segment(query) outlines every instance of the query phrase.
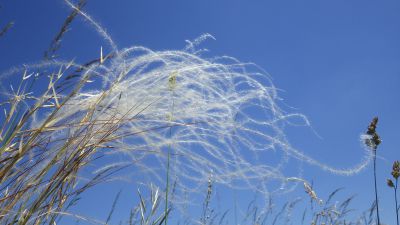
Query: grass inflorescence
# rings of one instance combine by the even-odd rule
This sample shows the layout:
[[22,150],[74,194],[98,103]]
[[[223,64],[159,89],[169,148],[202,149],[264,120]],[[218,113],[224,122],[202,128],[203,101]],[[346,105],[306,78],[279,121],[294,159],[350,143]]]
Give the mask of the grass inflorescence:
[[[58,222],[61,216],[72,216],[85,220],[83,216],[70,214],[68,210],[76,204],[84,191],[116,174],[126,167],[134,168],[136,172],[150,181],[165,187],[165,193],[160,193],[160,189],[152,185],[147,200],[138,190],[139,204],[131,213],[128,224],[166,224],[172,208],[188,202],[175,193],[201,193],[202,185],[207,184],[207,191],[203,206],[203,212],[198,223],[205,224],[225,223],[229,211],[218,214],[211,208],[213,189],[216,184],[226,187],[251,190],[270,200],[268,206],[261,209],[254,205],[249,206],[243,223],[264,224],[268,221],[274,224],[291,222],[290,216],[299,203],[299,198],[284,204],[279,211],[273,212],[270,197],[291,183],[301,182],[317,211],[310,210],[313,224],[341,224],[348,212],[348,206],[353,198],[348,198],[339,206],[330,204],[330,200],[337,191],[333,192],[325,203],[306,180],[296,177],[286,177],[284,171],[290,157],[336,174],[349,175],[357,173],[366,167],[372,158],[376,164],[376,150],[380,140],[375,130],[378,119],[373,120],[367,131],[366,144],[372,148],[374,153],[366,152],[363,162],[349,169],[337,169],[316,160],[291,146],[285,135],[285,128],[294,118],[302,120],[302,125],[309,126],[309,122],[303,114],[285,112],[280,106],[278,92],[267,73],[252,63],[243,63],[232,57],[204,57],[198,47],[202,41],[214,38],[208,33],[189,43],[184,50],[155,51],[141,46],[119,48],[103,27],[82,10],[87,1],[79,1],[77,5],[65,0],[72,10],[46,52],[44,61],[13,68],[3,73],[0,79],[4,81],[12,76],[20,76],[20,81],[8,87],[2,83],[3,93],[0,105],[4,114],[0,119],[0,224],[53,224]],[[86,19],[109,45],[108,53],[100,46],[100,58],[84,63],[59,60],[56,55],[67,29],[78,14]],[[106,164],[97,164],[96,159],[123,155],[125,159]],[[119,192],[105,223],[109,223],[119,196]],[[268,163],[265,158],[281,156],[277,163]],[[86,178],[81,175],[83,170],[92,172],[92,176]],[[303,222],[307,216],[306,210],[303,215]],[[285,185],[273,186],[272,182]],[[378,213],[378,199],[375,205]]]

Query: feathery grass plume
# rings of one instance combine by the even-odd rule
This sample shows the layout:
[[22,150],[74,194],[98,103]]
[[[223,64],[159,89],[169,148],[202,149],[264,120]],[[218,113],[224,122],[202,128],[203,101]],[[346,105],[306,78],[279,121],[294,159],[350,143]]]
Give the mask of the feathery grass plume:
[[[242,63],[231,57],[204,58],[195,48],[201,41],[211,36],[207,34],[192,42],[186,50],[154,51],[144,47],[136,46],[119,49],[105,29],[77,6],[66,0],[68,5],[87,20],[110,45],[110,56],[82,65],[69,61],[52,60],[12,69],[2,75],[2,81],[12,75],[25,74],[15,94],[3,105],[7,116],[2,120],[0,155],[0,189],[8,194],[0,196],[0,221],[5,223],[15,221],[21,224],[53,222],[76,196],[121,168],[127,166],[135,167],[149,181],[165,184],[165,172],[170,161],[168,176],[177,180],[176,185],[179,190],[199,191],[202,184],[207,183],[211,170],[214,184],[222,184],[228,187],[249,189],[267,195],[276,188],[270,186],[272,181],[287,183],[283,171],[290,157],[309,163],[336,174],[350,175],[359,172],[369,163],[370,157],[368,153],[360,164],[348,169],[337,169],[319,162],[291,146],[285,135],[284,128],[295,118],[299,118],[308,126],[308,121],[303,115],[287,113],[280,108],[277,90],[266,73],[251,63]],[[92,161],[98,158],[122,153],[127,160],[106,165],[97,165]],[[86,184],[80,173],[83,168],[101,167],[94,171],[93,180]],[[280,161],[275,164],[267,163],[266,158],[280,156]],[[69,78],[76,75],[79,70],[78,81],[72,85]],[[175,197],[176,203],[183,203],[182,199]],[[40,86],[44,82],[48,83],[47,87]]]
[[377,221],[378,225],[380,225],[379,208],[378,194],[376,176],[376,153],[378,145],[382,142],[376,130],[377,125],[378,121],[378,117],[374,117],[368,127],[365,135],[362,135],[361,138],[364,142],[367,147],[370,148],[373,153],[373,163],[374,181],[376,209],[376,213]]
[[[210,59],[205,59],[198,55],[201,51],[196,51],[195,47],[207,38],[213,38],[208,34],[204,35],[192,42],[190,40],[186,51],[175,51],[153,52],[151,50],[141,47],[124,48],[122,54],[108,33],[96,22],[87,14],[79,10],[80,14],[88,20],[108,43],[114,52],[115,60],[120,65],[112,64],[121,71],[121,66],[125,66],[128,70],[115,76],[111,72],[111,78],[119,78],[115,82],[120,82],[131,74],[129,70],[139,69],[142,66],[144,71],[155,64],[161,64],[170,67],[168,63],[174,61],[175,65],[185,66],[195,66],[192,72],[206,72],[201,78],[206,75],[224,75],[229,76],[219,78],[219,82],[228,80],[227,85],[213,85],[209,88],[205,88],[207,80],[202,84],[206,91],[211,91],[215,86],[219,88],[233,88],[238,92],[245,93],[247,95],[230,104],[237,104],[241,107],[236,109],[237,113],[229,114],[235,116],[234,120],[241,120],[238,125],[247,125],[245,131],[259,138],[263,138],[268,143],[261,143],[257,141],[258,144],[267,145],[267,147],[261,147],[261,149],[272,149],[281,147],[288,155],[321,167],[326,170],[335,173],[347,175],[353,174],[358,172],[368,164],[370,155],[366,153],[366,159],[361,163],[353,168],[347,169],[336,169],[323,164],[303,154],[290,146],[285,138],[282,125],[288,122],[291,118],[296,117],[304,120],[304,125],[309,125],[308,121],[302,114],[287,114],[278,107],[277,102],[279,99],[275,88],[270,81],[269,77],[262,70],[254,71],[246,71],[255,65],[242,63],[230,57],[225,57]],[[121,60],[127,59],[132,60],[139,57],[131,57],[136,53],[150,56],[152,60],[142,61],[139,60],[140,64],[131,65],[121,64]],[[250,114],[248,110],[251,106],[253,110],[260,109],[265,118],[256,118],[254,114]],[[260,125],[272,130],[271,135],[268,135],[265,130],[259,131]],[[105,83],[112,83],[114,80],[103,76]],[[68,1],[66,1],[73,9],[79,9]],[[188,65],[184,65],[188,62],[183,60],[192,60]],[[166,71],[163,75],[166,75],[172,71]],[[183,88],[189,83],[183,82]],[[142,57],[139,59],[144,60],[149,57]],[[172,73],[181,72],[178,70],[174,70]],[[225,90],[226,94],[233,90]],[[153,71],[157,71],[157,66],[155,66]],[[199,83],[193,87],[200,87]],[[187,77],[181,79],[186,81]],[[238,104],[243,101],[243,105]],[[279,135],[273,135],[275,133],[279,133]],[[210,77],[211,80],[216,77]],[[193,91],[199,91],[195,88]],[[184,73],[183,78],[187,75]],[[185,68],[184,72],[188,72]],[[170,59],[176,57],[171,61]]]
[[[107,74],[107,76],[101,76],[104,89],[110,88],[109,98],[119,94],[138,104],[148,105],[141,113],[141,118],[146,118],[128,124],[130,129],[137,130],[141,128],[137,125],[145,124],[147,128],[150,121],[145,119],[152,118],[151,122],[162,130],[164,126],[168,129],[168,119],[162,118],[169,113],[171,105],[182,110],[174,115],[174,127],[178,128],[174,135],[175,154],[181,156],[183,161],[188,159],[187,147],[197,146],[200,151],[190,151],[190,160],[184,163],[177,161],[174,167],[181,166],[188,171],[199,172],[197,168],[207,168],[208,163],[218,176],[215,177],[217,182],[232,183],[232,178],[237,180],[260,179],[267,177],[275,179],[283,179],[279,169],[284,166],[285,159],[278,165],[277,169],[272,166],[266,166],[261,162],[257,162],[252,166],[243,154],[252,154],[258,157],[273,150],[282,150],[285,155],[320,166],[329,171],[341,174],[352,174],[361,170],[368,162],[368,158],[355,168],[340,170],[324,165],[303,154],[290,146],[283,132],[283,126],[293,117],[300,117],[308,125],[306,118],[299,114],[287,114],[278,107],[278,99],[276,89],[262,70],[252,71],[251,64],[245,64],[228,57],[205,59],[194,52],[194,46],[211,35],[205,35],[196,40],[187,48],[191,53],[183,51],[165,51],[155,52],[143,47],[133,47],[116,51],[117,47],[110,37],[101,26],[86,14],[80,11],[82,15],[90,21],[104,38],[109,41],[110,45],[116,53],[110,64],[99,66],[99,74]],[[146,142],[139,148],[148,148],[147,144],[153,145],[152,140],[159,151],[171,142],[162,135],[146,132]],[[174,85],[176,94],[176,104],[171,104],[172,99],[167,97],[164,81],[168,79],[169,83],[169,90]],[[200,180],[205,181],[208,171],[202,171]],[[185,178],[194,178],[186,173]],[[122,147],[129,147],[126,141]],[[243,149],[247,149],[248,153],[243,153]],[[169,76],[172,74],[179,74],[179,76]],[[89,99],[98,97],[93,95]],[[133,150],[137,147],[131,145]],[[130,114],[135,114],[136,109]],[[165,154],[159,157],[165,158]]]
[[389,187],[394,189],[395,208],[397,225],[399,225],[399,212],[400,208],[398,205],[397,195],[398,183],[398,179],[400,175],[400,162],[398,161],[394,161],[392,168],[391,175],[395,181],[394,183],[391,179],[387,179],[387,184]]

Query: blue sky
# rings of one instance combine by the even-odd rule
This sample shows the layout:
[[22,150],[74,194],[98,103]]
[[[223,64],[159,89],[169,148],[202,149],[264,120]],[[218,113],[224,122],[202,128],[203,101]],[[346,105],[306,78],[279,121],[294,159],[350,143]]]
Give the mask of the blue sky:
[[[385,180],[389,175],[393,160],[400,160],[398,143],[400,122],[399,116],[400,74],[400,2],[392,0],[384,1],[356,0],[319,1],[315,0],[300,1],[292,0],[276,1],[246,0],[205,0],[201,1],[173,0],[157,1],[153,0],[121,1],[89,0],[85,10],[101,23],[112,36],[119,47],[142,45],[154,50],[183,49],[186,40],[195,38],[204,33],[211,33],[217,39],[206,41],[202,46],[210,50],[209,56],[224,55],[233,56],[244,62],[253,62],[263,68],[271,75],[280,95],[291,111],[306,114],[319,138],[311,128],[288,128],[288,137],[292,144],[314,158],[335,167],[349,167],[359,162],[363,151],[358,137],[366,128],[373,116],[380,116],[378,131],[384,140],[379,149],[378,176],[382,213],[385,223],[394,224],[392,193],[386,186]],[[2,0],[0,11],[0,27],[12,19],[16,24],[0,41],[0,70],[4,71],[12,66],[39,61],[70,10],[62,1],[45,0],[41,1]],[[366,210],[373,199],[372,166],[352,177],[337,176],[305,164],[304,177],[308,180],[314,180],[315,189],[324,197],[337,187],[346,187],[344,194],[358,194],[353,208]],[[79,62],[84,62],[98,56],[100,46],[105,45],[90,26],[78,19],[72,25],[71,29],[65,36],[59,53],[62,59],[75,59]],[[300,187],[297,196],[305,195]],[[244,196],[241,201],[245,202],[251,198]],[[104,201],[112,201],[113,195]]]

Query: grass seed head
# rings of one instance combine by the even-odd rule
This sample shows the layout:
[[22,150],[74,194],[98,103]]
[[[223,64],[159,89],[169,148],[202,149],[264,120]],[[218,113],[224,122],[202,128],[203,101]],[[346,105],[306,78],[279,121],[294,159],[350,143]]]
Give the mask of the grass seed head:
[[364,139],[366,145],[375,151],[377,148],[377,147],[381,142],[381,141],[380,137],[376,131],[376,129],[378,121],[378,117],[374,117],[368,127],[366,132],[366,136],[365,141]]
[[392,188],[394,188],[394,184],[392,180],[391,179],[387,179],[387,185]]
[[395,177],[396,181],[400,175],[400,162],[396,160],[393,164],[392,171],[391,173],[394,179]]
[[319,199],[317,195],[316,194],[316,193],[311,186],[311,185],[306,182],[303,182],[304,187],[305,191],[310,197],[311,199],[316,201],[318,204],[322,204],[323,203],[322,199]]

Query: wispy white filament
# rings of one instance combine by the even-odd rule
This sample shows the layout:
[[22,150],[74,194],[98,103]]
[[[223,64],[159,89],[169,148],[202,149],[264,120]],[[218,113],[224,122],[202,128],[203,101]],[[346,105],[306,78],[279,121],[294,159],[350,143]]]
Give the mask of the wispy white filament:
[[[234,188],[243,188],[267,192],[269,181],[287,182],[283,169],[291,158],[317,166],[322,169],[336,174],[349,175],[356,173],[365,168],[372,157],[367,150],[361,163],[349,169],[336,169],[318,161],[291,146],[287,140],[284,128],[293,117],[301,119],[305,125],[310,124],[302,114],[289,114],[280,109],[277,91],[266,73],[251,64],[242,63],[230,57],[225,57],[209,59],[201,56],[195,47],[210,34],[189,43],[186,49],[179,51],[154,51],[140,46],[118,49],[110,37],[101,26],[85,13],[81,13],[111,45],[114,50],[113,55],[100,64],[87,67],[82,71],[83,77],[87,77],[97,85],[85,86],[69,99],[55,115],[51,124],[60,128],[44,134],[53,141],[54,149],[59,149],[63,142],[56,140],[66,140],[71,137],[79,135],[85,125],[82,120],[92,124],[92,133],[89,142],[99,146],[104,154],[124,155],[124,162],[131,162],[137,169],[140,176],[165,182],[165,172],[168,147],[171,151],[171,177],[179,182],[178,186],[183,187],[204,183],[212,176],[215,182]],[[38,115],[31,120],[31,130],[40,127],[47,116]],[[51,65],[67,65],[71,63],[53,62],[30,66],[39,68]],[[78,125],[61,127],[65,123]],[[21,72],[15,69],[8,73]],[[67,1],[72,8],[77,8]],[[90,113],[90,118],[84,119]],[[271,157],[275,157],[272,164]]]

